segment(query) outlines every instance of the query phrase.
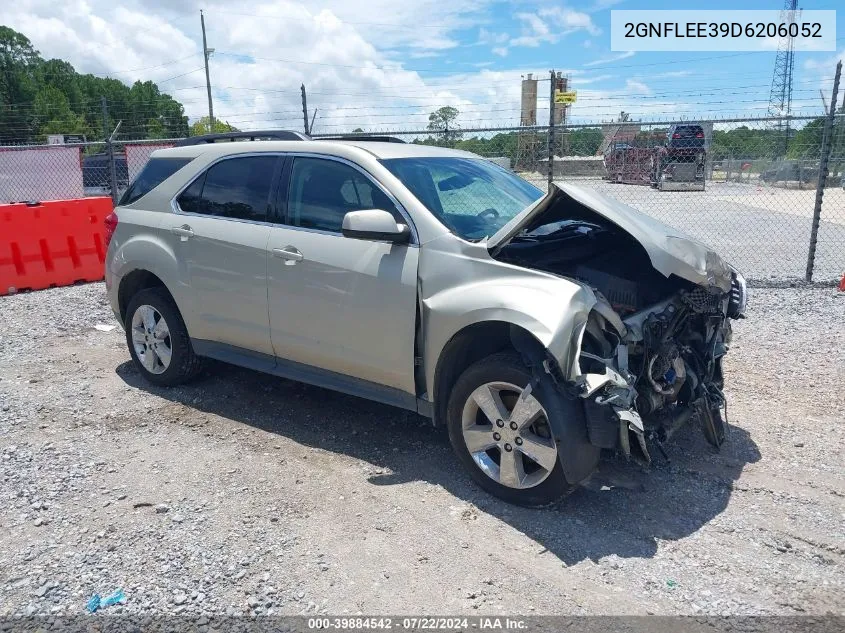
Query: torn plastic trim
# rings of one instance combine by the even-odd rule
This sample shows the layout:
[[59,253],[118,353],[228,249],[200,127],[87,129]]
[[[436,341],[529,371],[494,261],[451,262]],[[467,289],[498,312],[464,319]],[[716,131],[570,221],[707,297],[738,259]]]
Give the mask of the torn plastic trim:
[[[604,333],[611,334],[609,327],[615,328],[618,341],[611,356],[606,358],[583,350],[583,336],[590,326],[590,318],[578,332],[578,339],[573,346],[577,352],[576,362],[572,375],[576,386],[575,390],[581,398],[590,399],[598,405],[611,408],[619,423],[619,446],[626,457],[632,457],[631,434],[636,438],[636,447],[640,452],[634,455],[646,463],[651,463],[651,457],[647,448],[643,421],[634,406],[638,393],[635,387],[636,377],[629,371],[627,329],[618,314],[607,304],[607,309],[596,309],[604,298],[597,295],[599,299],[592,314],[598,315]],[[586,358],[599,363],[605,368],[603,373],[592,372],[582,373],[580,367],[580,358]]]

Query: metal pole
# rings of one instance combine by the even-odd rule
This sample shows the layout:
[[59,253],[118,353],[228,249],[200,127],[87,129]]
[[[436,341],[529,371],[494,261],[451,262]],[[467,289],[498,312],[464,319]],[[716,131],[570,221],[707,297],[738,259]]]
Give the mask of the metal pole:
[[112,136],[108,134],[108,111],[107,100],[105,96],[101,96],[101,102],[103,121],[103,131],[105,138],[106,154],[109,164],[109,172],[108,177],[111,197],[115,206],[117,203],[117,185],[116,170],[112,140]]
[[116,163],[113,148],[113,142],[123,121],[121,119],[117,124],[111,135],[108,137],[107,141],[109,154],[110,172],[110,182],[113,205],[116,206],[118,201],[118,188],[116,168]]
[[307,136],[310,132],[307,107],[306,89],[303,82],[301,85],[301,95],[302,107],[304,126],[304,132]]
[[838,113],[837,119],[834,123],[834,141],[832,145],[831,153],[834,158],[833,166],[830,171],[835,175],[838,175],[840,179],[839,184],[845,189],[845,174],[842,169],[843,165],[843,158],[845,158],[845,90],[843,94],[842,104]]
[[823,197],[827,178],[831,146],[832,127],[835,115],[837,98],[842,66],[841,60],[837,64],[832,93],[830,109],[826,116],[822,140],[820,165],[812,224],[805,278],[808,282],[812,280],[817,243]]
[[556,74],[553,68],[550,72],[550,105],[548,141],[548,188],[551,192],[551,185],[553,181],[554,173],[554,149],[555,127],[555,96]]
[[[562,105],[561,110],[560,123],[562,127],[561,137],[562,135],[562,157],[569,156],[570,151],[569,142],[569,132],[567,128],[567,119],[568,105]],[[568,91],[568,78],[565,77],[561,78],[559,72],[558,74],[559,85],[563,91]]]
[[209,51],[207,45],[206,34],[203,11],[201,9],[201,21],[203,48],[207,92],[208,102],[209,124],[209,132],[213,132],[214,128],[214,119],[212,97],[209,68]]

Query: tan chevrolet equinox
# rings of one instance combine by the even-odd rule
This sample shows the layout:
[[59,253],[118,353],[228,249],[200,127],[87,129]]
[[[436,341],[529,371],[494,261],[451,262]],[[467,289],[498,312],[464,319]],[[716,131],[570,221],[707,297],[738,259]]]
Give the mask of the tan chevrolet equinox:
[[592,473],[604,448],[644,462],[685,423],[696,422],[717,448],[725,439],[722,359],[731,341],[731,319],[742,318],[747,297],[744,278],[711,249],[640,212],[583,187],[560,183],[546,193],[497,165],[471,153],[399,142],[353,140],[303,140],[206,143],[156,151],[107,220],[108,250],[104,275],[113,312],[125,329],[129,352],[140,373],[154,385],[171,386],[195,377],[207,357],[409,409],[446,426],[457,457],[480,487],[512,503],[534,506],[555,501]]

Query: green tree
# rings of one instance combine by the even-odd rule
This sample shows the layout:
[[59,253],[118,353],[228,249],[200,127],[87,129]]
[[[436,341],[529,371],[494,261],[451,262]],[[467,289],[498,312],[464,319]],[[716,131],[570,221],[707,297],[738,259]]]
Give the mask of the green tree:
[[802,128],[796,132],[791,136],[787,153],[787,157],[791,159],[819,159],[821,155],[821,148],[825,123],[825,119],[821,117],[809,122]]
[[30,107],[36,91],[34,73],[35,67],[40,58],[28,38],[6,26],[0,26],[0,139],[15,139],[31,127],[31,114]]
[[196,136],[211,133],[239,132],[240,130],[226,122],[216,118],[214,120],[213,130],[209,130],[209,117],[205,116],[200,118],[190,126],[190,136]]
[[444,106],[429,115],[429,121],[427,129],[437,133],[435,138],[445,145],[450,146],[456,141],[463,137],[455,121],[460,113],[456,108],[449,106]]
[[[188,121],[181,104],[168,95],[162,94],[156,84],[149,82],[137,82],[131,87],[116,79],[78,74],[70,63],[56,59],[44,60],[25,35],[5,26],[0,26],[0,142],[43,142],[47,133],[71,133],[84,134],[89,138],[103,138],[112,132],[118,121],[123,121],[120,137],[134,139],[187,136],[189,130]],[[108,114],[104,123],[102,111],[102,98],[106,99]]]

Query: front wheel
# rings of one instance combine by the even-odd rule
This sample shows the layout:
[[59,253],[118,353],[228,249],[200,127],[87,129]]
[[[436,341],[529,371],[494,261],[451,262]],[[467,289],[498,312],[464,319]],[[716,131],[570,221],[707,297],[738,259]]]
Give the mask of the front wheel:
[[564,399],[546,384],[532,384],[532,375],[516,353],[498,353],[481,360],[469,367],[458,379],[449,398],[447,423],[451,443],[458,457],[473,479],[486,491],[511,503],[526,506],[542,506],[560,499],[575,488],[566,479],[558,454],[558,447],[552,427],[553,416],[580,416],[580,403]]

